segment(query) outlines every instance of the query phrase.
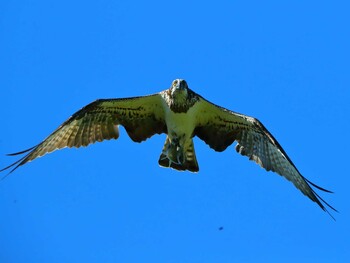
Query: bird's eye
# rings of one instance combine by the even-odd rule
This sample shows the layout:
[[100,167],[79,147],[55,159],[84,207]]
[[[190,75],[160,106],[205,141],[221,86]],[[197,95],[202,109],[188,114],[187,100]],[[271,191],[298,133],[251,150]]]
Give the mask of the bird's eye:
[[178,80],[174,80],[173,83],[174,87],[175,86],[178,84]]

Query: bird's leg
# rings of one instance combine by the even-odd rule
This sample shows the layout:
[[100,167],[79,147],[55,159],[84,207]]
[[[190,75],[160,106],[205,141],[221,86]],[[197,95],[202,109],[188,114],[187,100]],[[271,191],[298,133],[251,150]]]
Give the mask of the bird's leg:
[[183,142],[183,136],[177,136],[177,134],[172,134],[172,136],[167,136],[162,152],[162,153],[159,159],[159,163],[161,166],[168,167],[172,167],[176,169],[178,169],[184,165],[186,158],[184,150],[184,147],[182,146]]
[[170,143],[166,151],[168,157],[172,162],[181,165],[179,164],[183,164],[184,160],[183,150],[180,144],[180,141],[178,137],[173,137],[175,138],[172,138]]

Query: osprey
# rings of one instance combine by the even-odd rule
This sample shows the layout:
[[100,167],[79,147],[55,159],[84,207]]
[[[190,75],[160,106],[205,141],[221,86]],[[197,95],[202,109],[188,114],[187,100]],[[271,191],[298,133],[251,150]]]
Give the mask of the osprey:
[[336,211],[333,207],[323,200],[310,186],[326,192],[329,191],[318,186],[303,177],[286,153],[277,141],[258,119],[234,112],[216,105],[208,101],[188,88],[186,81],[181,79],[176,79],[172,83],[170,88],[153,95],[136,97],[113,99],[99,99],[87,105],[75,113],[44,140],[37,145],[29,149],[8,155],[18,155],[26,153],[24,157],[0,171],[14,167],[10,173],[20,166],[55,150],[67,147],[77,147],[86,146],[94,142],[119,138],[119,132],[118,126],[122,125],[130,137],[135,142],[141,142],[155,134],[165,133],[167,137],[158,162],[160,166],[167,167],[183,171],[199,172],[199,168],[194,148],[193,137],[197,136],[217,152],[223,151],[235,141],[237,142],[236,151],[252,160],[268,171],[273,171],[291,181],[301,192],[319,205],[323,210],[328,212],[326,206]]

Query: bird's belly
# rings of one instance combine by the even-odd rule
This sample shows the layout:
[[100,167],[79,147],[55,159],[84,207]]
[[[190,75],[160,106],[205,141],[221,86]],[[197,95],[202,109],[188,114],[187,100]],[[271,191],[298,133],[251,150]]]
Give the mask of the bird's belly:
[[192,107],[185,113],[175,113],[169,110],[166,114],[166,122],[168,131],[168,135],[171,139],[172,138],[176,137],[180,139],[180,138],[187,139],[192,137],[193,131],[195,127],[195,112],[196,112],[194,107]]

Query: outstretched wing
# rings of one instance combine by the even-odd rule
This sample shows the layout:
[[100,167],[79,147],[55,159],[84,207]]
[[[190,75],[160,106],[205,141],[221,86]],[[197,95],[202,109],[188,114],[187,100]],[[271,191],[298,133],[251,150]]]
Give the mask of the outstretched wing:
[[24,151],[8,155],[17,155],[27,153],[23,158],[1,170],[0,172],[10,168],[14,167],[10,172],[22,165],[39,157],[56,150],[67,147],[77,147],[86,146],[97,141],[100,142],[104,140],[117,139],[119,136],[119,130],[118,125],[123,125],[128,134],[133,141],[138,142],[145,140],[155,134],[166,132],[161,97],[158,93],[150,96],[137,97],[118,99],[102,99],[92,102],[75,113],[44,140],[38,145]]
[[268,171],[273,171],[289,180],[305,195],[315,202],[324,210],[328,212],[324,204],[334,210],[337,211],[321,198],[310,186],[311,185],[318,189],[327,192],[331,192],[314,184],[301,175],[301,174],[281,146],[271,134],[263,125],[260,121],[254,118],[237,113],[231,111],[216,105],[202,98],[199,102],[201,106],[201,110],[198,115],[198,122],[194,134],[207,143],[212,148],[217,151],[223,151],[236,140],[236,151],[242,155],[249,157],[249,159],[255,162]]

